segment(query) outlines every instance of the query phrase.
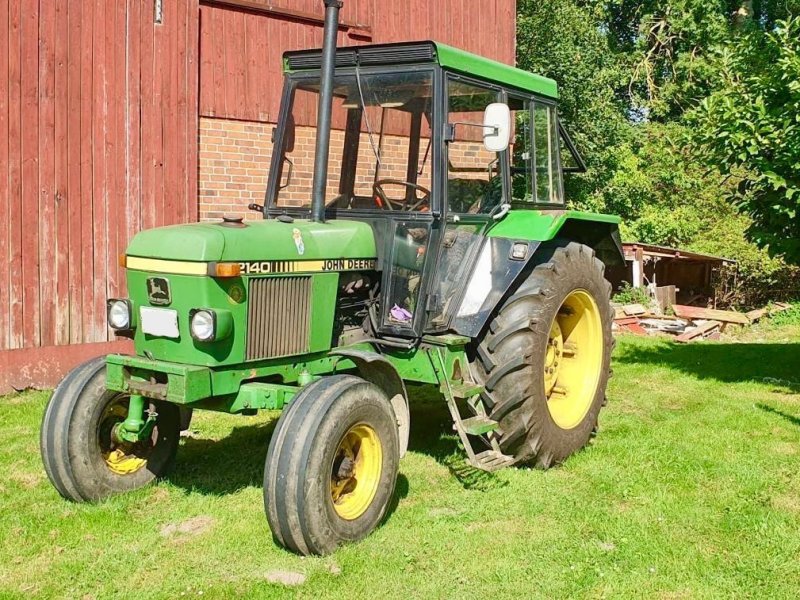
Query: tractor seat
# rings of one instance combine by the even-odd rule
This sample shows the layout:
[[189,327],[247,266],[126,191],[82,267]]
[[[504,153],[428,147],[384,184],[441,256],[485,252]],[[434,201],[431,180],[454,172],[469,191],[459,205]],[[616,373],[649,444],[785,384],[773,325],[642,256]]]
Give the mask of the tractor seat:
[[502,198],[502,179],[499,175],[488,181],[481,179],[470,179],[462,178],[448,180],[448,190],[449,206],[452,211],[463,214],[486,214],[499,204]]

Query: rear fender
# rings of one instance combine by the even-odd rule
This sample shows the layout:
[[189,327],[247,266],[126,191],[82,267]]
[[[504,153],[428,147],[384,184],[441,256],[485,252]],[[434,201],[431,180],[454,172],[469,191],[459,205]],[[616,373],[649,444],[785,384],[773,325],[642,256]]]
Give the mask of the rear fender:
[[406,389],[403,381],[395,367],[384,357],[373,352],[351,349],[338,349],[330,352],[330,355],[341,356],[355,363],[361,377],[383,390],[389,398],[397,418],[400,447],[400,457],[404,456],[408,447],[410,424],[410,413]]
[[[584,218],[566,218],[554,222],[556,226],[543,233],[541,241],[532,240],[524,235],[537,232],[521,228],[515,231],[510,230],[502,233],[521,235],[517,238],[492,236],[486,238],[474,264],[457,312],[451,323],[451,329],[460,335],[477,338],[501,301],[542,256],[542,246],[548,242],[578,242],[594,249],[598,258],[607,266],[625,264],[618,223]],[[513,258],[512,253],[514,248],[525,244],[529,247],[524,259]]]

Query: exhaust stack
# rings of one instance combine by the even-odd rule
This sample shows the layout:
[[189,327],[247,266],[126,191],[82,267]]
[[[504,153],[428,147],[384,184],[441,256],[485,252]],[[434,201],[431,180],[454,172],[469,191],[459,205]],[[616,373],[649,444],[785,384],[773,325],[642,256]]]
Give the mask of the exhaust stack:
[[312,191],[312,220],[316,222],[325,222],[325,207],[330,139],[333,92],[333,80],[338,29],[338,24],[339,11],[343,4],[342,0],[324,0],[326,10],[324,26],[324,37],[321,67],[321,81],[318,108],[317,130]]

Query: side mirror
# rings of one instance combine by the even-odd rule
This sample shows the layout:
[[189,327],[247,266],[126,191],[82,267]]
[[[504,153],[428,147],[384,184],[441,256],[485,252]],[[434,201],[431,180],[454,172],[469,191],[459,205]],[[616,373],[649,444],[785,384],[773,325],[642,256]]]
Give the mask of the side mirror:
[[510,139],[511,125],[511,116],[509,106],[504,103],[492,103],[487,106],[484,113],[484,134],[483,139],[485,149],[490,152],[500,152],[505,151],[508,147]]

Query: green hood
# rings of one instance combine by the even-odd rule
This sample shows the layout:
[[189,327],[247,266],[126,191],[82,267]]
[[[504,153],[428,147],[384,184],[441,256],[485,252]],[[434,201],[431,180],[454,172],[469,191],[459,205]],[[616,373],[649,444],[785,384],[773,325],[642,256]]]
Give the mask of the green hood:
[[297,220],[292,223],[283,223],[276,220],[264,220],[246,223],[244,227],[224,226],[220,223],[197,223],[164,227],[144,231],[137,234],[129,244],[127,252],[129,256],[170,260],[207,262],[220,261],[298,260],[308,260],[332,258],[373,258],[377,257],[373,230],[368,224],[356,221],[336,220],[320,223],[303,220]]

